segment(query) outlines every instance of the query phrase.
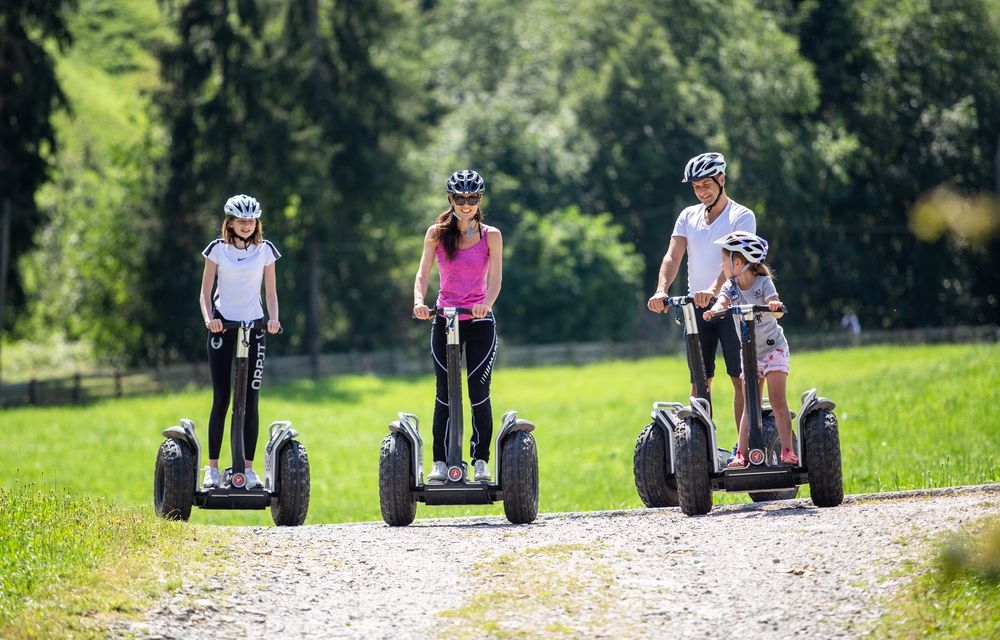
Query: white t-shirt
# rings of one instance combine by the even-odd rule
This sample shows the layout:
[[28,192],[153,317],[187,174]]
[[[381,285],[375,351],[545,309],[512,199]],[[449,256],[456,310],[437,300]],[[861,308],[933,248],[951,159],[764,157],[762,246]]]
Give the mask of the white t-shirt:
[[261,302],[261,291],[264,269],[268,265],[273,264],[281,255],[272,243],[266,240],[259,244],[250,245],[247,249],[239,249],[219,238],[208,245],[203,252],[206,259],[211,261],[217,265],[217,284],[214,299],[214,306],[225,319],[233,321],[250,321],[261,319],[264,314]]
[[672,235],[686,238],[687,244],[688,286],[688,295],[707,289],[714,284],[721,272],[721,248],[713,243],[732,232],[738,230],[756,234],[756,220],[752,210],[730,199],[726,207],[711,225],[707,225],[705,205],[699,204],[685,208],[678,216]]

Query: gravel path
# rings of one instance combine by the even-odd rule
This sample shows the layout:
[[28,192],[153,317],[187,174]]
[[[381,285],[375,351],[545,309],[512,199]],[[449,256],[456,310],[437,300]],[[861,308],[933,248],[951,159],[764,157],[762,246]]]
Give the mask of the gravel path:
[[[378,523],[240,529],[250,540],[245,550],[231,550],[251,578],[238,581],[192,582],[170,596],[144,620],[113,631],[112,636],[166,639],[226,636],[253,638],[421,638],[463,635],[467,637],[624,638],[656,637],[857,638],[879,611],[880,598],[905,581],[908,562],[927,558],[928,539],[987,515],[1000,513],[1000,485],[849,497],[841,507],[820,510],[806,500],[750,505],[716,506],[708,516],[689,518],[673,509],[542,515],[532,526],[512,526],[502,516],[424,520],[402,529]],[[433,510],[420,506],[423,516]]]

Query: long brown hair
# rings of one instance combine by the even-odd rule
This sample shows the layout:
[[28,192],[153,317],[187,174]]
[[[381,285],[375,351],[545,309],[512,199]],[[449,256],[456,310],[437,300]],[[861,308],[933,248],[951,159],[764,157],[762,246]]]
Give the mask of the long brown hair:
[[[231,220],[237,219],[237,216],[226,216],[223,221],[221,227],[221,237],[226,244],[232,244],[237,235],[229,224]],[[260,218],[256,218],[255,230],[247,241],[248,244],[259,244],[263,242],[262,225]]]
[[772,278],[772,280],[776,279],[774,272],[765,262],[755,263],[750,263],[743,254],[738,252],[733,252],[727,249],[723,249],[723,252],[729,257],[733,257],[737,258],[744,263],[749,264],[749,269],[752,274],[759,276],[766,276]]
[[[458,226],[458,220],[456,216],[452,214],[453,210],[453,206],[439,215],[435,223],[435,239],[443,246],[446,255],[449,260],[454,260],[459,249],[461,233]],[[480,233],[482,233],[482,222],[484,215],[481,204],[470,222],[475,221],[480,227]]]

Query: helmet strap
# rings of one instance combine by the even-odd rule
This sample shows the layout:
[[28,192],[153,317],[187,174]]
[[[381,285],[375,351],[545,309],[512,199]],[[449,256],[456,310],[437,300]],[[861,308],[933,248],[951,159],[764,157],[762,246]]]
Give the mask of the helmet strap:
[[[471,237],[475,229],[473,222],[475,219],[474,215],[473,218],[468,221],[466,231],[462,232],[463,235],[467,237]],[[453,205],[452,210],[452,216],[460,223],[463,219],[458,215]]]
[[723,192],[723,188],[717,179],[715,175],[710,176],[712,180],[717,186],[719,189],[718,195],[712,203],[712,204],[706,206],[706,212],[711,213],[713,208],[718,202]]

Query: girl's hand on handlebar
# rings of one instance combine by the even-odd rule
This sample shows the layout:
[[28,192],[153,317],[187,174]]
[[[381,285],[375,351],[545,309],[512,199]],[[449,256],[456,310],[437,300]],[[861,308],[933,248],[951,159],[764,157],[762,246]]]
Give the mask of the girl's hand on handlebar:
[[481,303],[472,306],[472,316],[475,318],[482,318],[486,316],[491,310],[491,305]]
[[784,310],[784,304],[778,299],[777,298],[767,301],[767,305],[771,312],[775,314],[778,317],[782,317]]
[[219,333],[223,331],[223,325],[221,320],[217,319],[212,319],[206,323],[207,329],[212,333]]
[[425,304],[421,303],[422,304],[415,304],[413,308],[413,316],[421,320],[428,320],[431,316],[430,308]]
[[269,319],[267,325],[267,332],[271,334],[275,334],[281,332],[282,328],[279,320]]

